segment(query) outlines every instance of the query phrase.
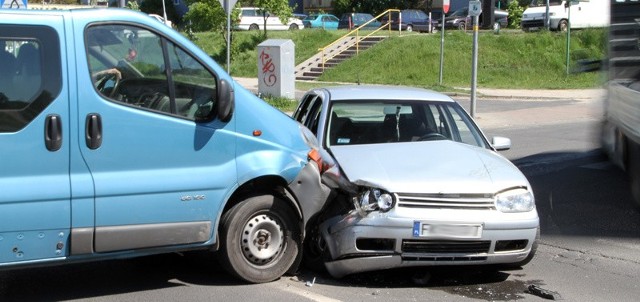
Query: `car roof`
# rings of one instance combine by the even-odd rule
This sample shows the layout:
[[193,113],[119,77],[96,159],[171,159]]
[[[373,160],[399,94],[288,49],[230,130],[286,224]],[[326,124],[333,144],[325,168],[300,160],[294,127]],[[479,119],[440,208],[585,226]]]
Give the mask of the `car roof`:
[[363,100],[422,100],[427,101],[450,102],[454,103],[455,101],[448,96],[431,90],[421,88],[402,86],[370,85],[349,85],[345,86],[338,86],[321,88],[329,94],[332,101],[354,100],[352,101]]

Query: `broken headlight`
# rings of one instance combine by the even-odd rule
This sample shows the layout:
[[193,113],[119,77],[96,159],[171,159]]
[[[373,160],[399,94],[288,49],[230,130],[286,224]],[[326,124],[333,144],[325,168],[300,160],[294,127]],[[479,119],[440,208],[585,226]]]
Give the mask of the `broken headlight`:
[[500,193],[496,197],[495,203],[496,207],[499,211],[507,213],[526,212],[533,210],[535,206],[534,198],[533,194],[529,191],[525,189],[516,189]]
[[364,214],[364,213],[379,210],[383,212],[389,211],[395,204],[395,200],[394,196],[390,193],[383,190],[372,188],[367,188],[362,191],[357,197],[354,197],[354,204],[357,210]]

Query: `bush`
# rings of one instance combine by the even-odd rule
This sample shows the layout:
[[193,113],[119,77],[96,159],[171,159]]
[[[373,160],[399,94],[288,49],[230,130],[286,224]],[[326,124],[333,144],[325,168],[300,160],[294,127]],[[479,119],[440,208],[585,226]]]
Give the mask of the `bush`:
[[518,1],[511,1],[508,5],[508,23],[509,21],[508,27],[511,28],[520,28],[521,26],[521,21],[523,13],[525,9],[525,7],[519,5]]

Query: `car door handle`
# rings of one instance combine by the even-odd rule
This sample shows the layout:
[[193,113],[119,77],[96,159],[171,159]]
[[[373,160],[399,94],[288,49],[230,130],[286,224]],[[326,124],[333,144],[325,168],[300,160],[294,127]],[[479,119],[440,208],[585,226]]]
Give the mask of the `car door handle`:
[[94,150],[100,147],[102,143],[102,127],[101,116],[96,113],[91,113],[86,116],[85,133],[85,137],[86,143],[88,148]]
[[61,117],[56,114],[51,114],[46,117],[45,122],[45,145],[48,150],[53,152],[57,151],[61,148],[62,144],[62,128]]

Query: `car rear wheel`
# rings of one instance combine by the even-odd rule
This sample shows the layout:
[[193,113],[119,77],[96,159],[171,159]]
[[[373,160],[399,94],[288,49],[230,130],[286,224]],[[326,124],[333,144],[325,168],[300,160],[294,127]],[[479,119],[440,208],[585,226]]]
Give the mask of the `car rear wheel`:
[[221,246],[218,255],[221,265],[231,274],[243,280],[253,283],[261,283],[275,280],[282,276],[292,265],[301,251],[300,232],[297,222],[299,220],[292,209],[283,200],[271,195],[263,195],[249,198],[237,204],[224,214],[221,220],[219,231]]
[[412,32],[413,30],[413,26],[411,25],[407,25],[406,31],[408,32]]
[[289,29],[290,30],[298,30],[299,28],[299,26],[298,25],[294,23],[295,24],[290,24]]
[[258,30],[259,28],[260,27],[256,24],[252,24],[249,26],[249,30]]
[[466,26],[465,22],[459,22],[458,25],[458,29],[461,30],[466,30]]

